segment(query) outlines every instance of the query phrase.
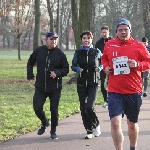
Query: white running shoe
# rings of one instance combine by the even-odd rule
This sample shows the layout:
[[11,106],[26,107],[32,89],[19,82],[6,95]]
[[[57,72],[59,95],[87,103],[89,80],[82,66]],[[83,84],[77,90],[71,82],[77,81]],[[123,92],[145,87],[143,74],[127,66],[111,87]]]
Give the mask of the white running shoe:
[[94,135],[92,134],[86,134],[85,137],[85,139],[90,139],[94,137]]
[[101,133],[100,126],[99,124],[96,128],[97,129],[94,129],[93,133],[95,137],[101,136],[100,135]]

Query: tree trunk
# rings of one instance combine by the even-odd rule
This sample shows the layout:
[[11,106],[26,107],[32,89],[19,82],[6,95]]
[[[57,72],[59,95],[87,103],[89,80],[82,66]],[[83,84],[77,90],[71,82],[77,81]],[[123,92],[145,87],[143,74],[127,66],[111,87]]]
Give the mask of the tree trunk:
[[17,44],[18,56],[18,60],[21,60],[21,36],[20,31],[21,30],[17,29]]
[[6,38],[4,33],[3,36],[3,47],[5,50],[6,47],[6,43],[5,45],[6,41]]
[[80,0],[79,9],[79,19],[78,16],[78,3],[73,0],[71,1],[72,11],[72,25],[74,32],[75,38],[76,48],[78,49],[80,47],[81,43],[80,35],[83,31],[88,30],[90,30],[91,13],[91,9],[92,1],[90,0]]
[[149,43],[150,41],[150,4],[149,0],[143,0],[145,1],[142,0],[142,4],[143,16],[143,22],[145,31],[145,35],[148,39]]
[[34,35],[33,46],[33,50],[34,50],[39,46],[41,45],[41,17],[40,4],[40,0],[35,0],[35,4],[34,8],[35,12],[35,22]]
[[18,60],[21,60],[21,36],[20,36],[16,39],[18,40],[17,42],[18,48],[17,46],[18,52]]
[[66,50],[69,50],[69,27],[67,27],[66,30]]
[[91,0],[80,0],[80,4],[79,15],[79,23],[78,28],[79,26],[78,30],[80,35],[83,31],[87,30],[90,30],[90,18],[91,20],[90,15],[91,9],[90,11],[91,4]]
[[[60,17],[59,22],[59,48],[62,49],[63,47],[62,48],[63,40],[62,42],[63,37],[62,33],[64,29],[63,23],[63,19],[62,18],[64,17]],[[60,16],[63,16],[64,8],[64,0],[62,0],[61,8],[60,11],[61,9]]]
[[95,18],[96,14],[95,11],[96,7],[96,3],[95,0],[93,0],[91,1],[90,12],[90,29],[89,30],[93,33],[95,33]]
[[69,50],[69,41],[70,43],[69,39],[70,41],[69,36],[70,28],[69,23],[71,15],[71,12],[69,12],[68,20],[67,21],[66,34],[66,50]]
[[59,20],[60,16],[59,15],[60,11],[59,4],[60,6],[59,2],[60,4],[60,0],[57,0],[57,7],[58,5],[57,10],[57,14],[56,27],[56,33],[60,34],[59,33],[59,23],[60,25]]
[[50,31],[54,31],[54,23],[53,14],[50,3],[50,0],[47,0],[47,6],[48,12],[50,19]]
[[78,28],[79,16],[79,12],[78,7],[79,9],[79,2],[77,0],[75,1],[76,0],[71,0],[71,4],[72,14],[72,28],[74,33],[75,43],[76,47],[78,47],[76,46],[80,44],[76,44],[80,42],[78,32]]

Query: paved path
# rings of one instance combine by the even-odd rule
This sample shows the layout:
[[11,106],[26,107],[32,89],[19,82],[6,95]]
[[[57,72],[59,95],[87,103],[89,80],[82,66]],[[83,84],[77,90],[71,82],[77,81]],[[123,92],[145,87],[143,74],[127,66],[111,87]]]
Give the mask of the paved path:
[[[34,131],[24,135],[19,136],[14,139],[0,144],[0,150],[115,150],[111,136],[110,131],[110,121],[108,115],[108,110],[104,108],[101,107],[103,106],[96,106],[97,114],[99,118],[101,124],[101,128],[102,134],[98,137],[89,140],[85,140],[84,137],[85,133],[86,133],[82,123],[80,114],[77,114],[64,119],[60,121],[59,120],[59,125],[57,128],[58,140],[51,140],[49,139],[49,135],[50,127],[48,127],[46,131],[43,135],[39,136],[37,135],[37,131]],[[150,86],[148,90],[149,95],[145,98],[143,98],[143,105],[142,105],[140,114],[139,119],[139,125],[140,129],[138,143],[138,150],[150,150]],[[125,138],[124,143],[124,150],[129,150],[129,142],[127,134],[127,131],[126,118],[122,118],[122,127]]]

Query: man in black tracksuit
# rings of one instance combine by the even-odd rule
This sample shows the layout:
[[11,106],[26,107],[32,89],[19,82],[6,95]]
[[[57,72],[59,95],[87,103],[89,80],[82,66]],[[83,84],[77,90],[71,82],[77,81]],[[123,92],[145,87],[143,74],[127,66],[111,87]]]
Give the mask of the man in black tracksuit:
[[[104,47],[106,42],[110,39],[111,39],[109,36],[109,27],[107,26],[103,26],[101,29],[101,38],[96,42],[95,47],[96,48],[98,48],[101,52],[102,53],[103,53]],[[102,70],[101,70],[100,74],[101,86],[101,90],[104,100],[103,108],[104,106],[104,108],[108,107],[107,94],[107,90],[105,86],[105,84],[107,81],[105,72]]]
[[46,36],[46,45],[40,46],[34,50],[32,54],[30,56],[27,63],[27,79],[30,80],[34,80],[35,77],[33,73],[33,68],[36,62],[37,68],[36,80],[35,85],[35,91],[33,99],[33,106],[35,113],[37,116],[41,121],[42,125],[40,129],[38,131],[38,135],[40,135],[44,133],[47,126],[49,126],[49,122],[46,118],[45,114],[43,110],[43,107],[47,97],[49,97],[50,101],[51,121],[51,134],[50,138],[53,139],[57,139],[56,131],[56,127],[58,124],[58,116],[59,118],[58,109],[59,101],[61,96],[62,84],[62,77],[67,75],[69,71],[69,65],[65,54],[58,48],[57,49],[58,35],[54,32],[48,32]]

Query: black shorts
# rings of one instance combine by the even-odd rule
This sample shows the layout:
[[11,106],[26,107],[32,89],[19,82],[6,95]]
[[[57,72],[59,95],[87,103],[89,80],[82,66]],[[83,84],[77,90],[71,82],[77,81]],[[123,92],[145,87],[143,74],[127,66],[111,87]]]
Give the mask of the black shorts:
[[108,92],[108,107],[110,119],[121,114],[123,118],[124,114],[126,115],[130,122],[134,122],[134,123],[138,122],[138,117],[140,110],[140,108],[142,104],[141,93],[131,94],[120,94],[112,92]]

